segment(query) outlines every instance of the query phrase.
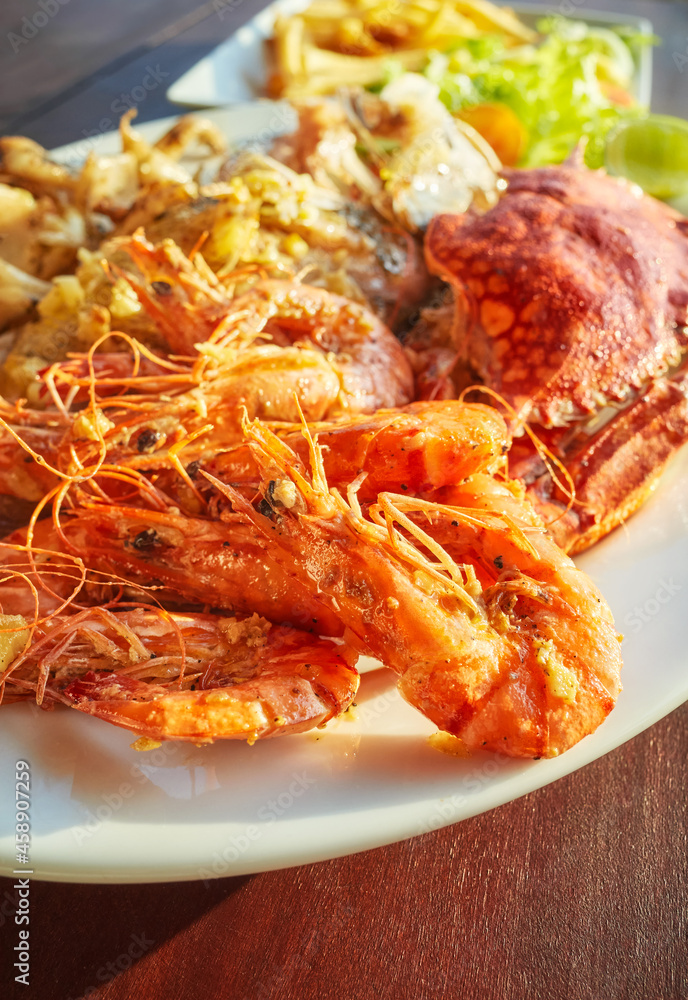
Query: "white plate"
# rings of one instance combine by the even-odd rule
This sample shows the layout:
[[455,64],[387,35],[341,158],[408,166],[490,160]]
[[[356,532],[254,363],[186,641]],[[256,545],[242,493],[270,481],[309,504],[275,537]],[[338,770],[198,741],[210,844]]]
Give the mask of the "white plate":
[[[207,107],[249,101],[266,93],[267,71],[264,42],[271,37],[275,19],[278,14],[288,16],[298,13],[308,5],[311,0],[276,0],[177,80],[167,91],[167,97],[171,102],[190,107]],[[566,15],[599,27],[629,26],[647,36],[653,35],[651,22],[642,17],[582,9]],[[639,56],[634,83],[635,95],[641,105],[650,107],[652,80],[652,46],[644,46]],[[554,3],[551,9],[532,4],[509,4],[526,24],[534,27],[541,18],[554,12]],[[226,5],[218,0],[218,12],[221,17],[225,5],[230,11],[234,5],[228,0]]]
[[[616,709],[598,731],[558,759],[522,762],[483,753],[464,760],[439,754],[426,743],[434,727],[397,696],[394,677],[387,670],[364,675],[354,717],[336,721],[320,732],[249,745],[228,742],[201,749],[172,742],[151,753],[130,750],[131,734],[70,710],[44,713],[32,705],[4,706],[0,716],[0,802],[15,803],[14,762],[25,759],[32,769],[32,869],[34,878],[81,882],[144,882],[210,878],[249,873],[322,860],[390,843],[453,823],[509,801],[550,782],[607,753],[657,721],[688,698],[688,451],[683,452],[664,478],[656,494],[630,522],[578,561],[601,587],[625,636],[623,690]],[[269,105],[212,114],[224,126],[268,126],[276,109]],[[5,805],[0,814],[0,874],[11,875],[15,869],[13,809]],[[149,139],[157,138],[169,123],[161,121],[141,127]],[[99,140],[98,148],[116,149],[116,139],[108,135]],[[61,150],[63,160],[73,157],[77,145]]]
[[[220,109],[214,108],[204,113],[203,118],[210,118],[233,144],[269,145],[271,140],[295,127],[297,119],[293,110],[286,101],[255,100]],[[121,151],[120,137],[117,130],[98,134],[63,146],[51,151],[51,158],[77,168],[92,151],[101,154],[113,154]],[[133,127],[149,141],[154,142],[167,132],[180,117],[176,115],[140,124],[134,119]],[[217,159],[209,160],[202,150],[193,150],[182,160],[193,173],[196,165],[219,165]]]
[[[387,670],[364,675],[354,718],[337,721],[320,732],[249,745],[227,742],[200,749],[172,742],[151,753],[130,750],[131,734],[69,710],[45,714],[31,704],[2,708],[0,802],[14,802],[14,762],[20,758],[30,763],[32,780],[32,867],[34,878],[82,882],[153,882],[244,874],[318,861],[390,843],[456,822],[509,801],[557,779],[612,750],[655,722],[688,698],[688,453],[684,453],[666,476],[657,494],[631,522],[579,561],[600,586],[625,634],[623,688],[618,705],[599,730],[558,759],[523,762],[480,753],[467,760],[442,755],[426,744],[433,727],[398,697],[393,676]],[[9,875],[16,869],[11,808],[4,807],[0,821],[0,873]]]

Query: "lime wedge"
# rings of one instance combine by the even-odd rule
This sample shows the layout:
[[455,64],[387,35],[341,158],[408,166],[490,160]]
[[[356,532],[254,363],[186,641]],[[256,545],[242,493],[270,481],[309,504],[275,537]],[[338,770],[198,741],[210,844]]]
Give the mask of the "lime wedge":
[[663,200],[671,200],[688,192],[688,121],[673,117],[653,114],[643,118],[630,120],[620,123],[608,136],[605,148],[605,165],[609,173],[627,178],[641,187],[649,194]]

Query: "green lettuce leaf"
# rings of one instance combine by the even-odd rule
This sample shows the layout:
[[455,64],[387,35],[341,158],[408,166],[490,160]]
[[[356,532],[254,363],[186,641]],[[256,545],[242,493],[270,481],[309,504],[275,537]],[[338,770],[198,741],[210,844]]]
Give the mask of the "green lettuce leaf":
[[632,91],[637,55],[641,46],[655,43],[656,39],[626,30],[614,31],[559,17],[543,19],[537,26],[545,38],[538,44],[509,48],[498,35],[467,41],[451,51],[430,53],[425,75],[439,87],[441,100],[453,113],[474,104],[501,102],[511,108],[524,126],[529,136],[528,146],[519,165],[525,167],[562,162],[581,140],[586,140],[585,160],[589,167],[601,166],[605,136],[621,119],[643,115],[648,110],[635,104],[629,107],[614,100],[615,90]]

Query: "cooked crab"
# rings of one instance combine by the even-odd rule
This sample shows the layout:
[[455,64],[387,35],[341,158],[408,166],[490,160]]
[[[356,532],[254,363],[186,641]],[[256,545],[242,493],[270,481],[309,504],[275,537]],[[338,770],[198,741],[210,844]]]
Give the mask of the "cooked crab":
[[517,434],[528,423],[571,474],[576,502],[563,517],[567,502],[540,456],[524,442],[515,450],[511,473],[524,478],[550,521],[556,537],[569,551],[580,551],[618,525],[644,501],[669,457],[688,437],[688,379],[684,359],[688,338],[688,220],[627,183],[574,165],[508,172],[508,189],[497,205],[485,214],[444,215],[435,219],[427,232],[426,253],[429,269],[451,283],[456,299],[453,334],[457,351],[470,370],[509,404]]

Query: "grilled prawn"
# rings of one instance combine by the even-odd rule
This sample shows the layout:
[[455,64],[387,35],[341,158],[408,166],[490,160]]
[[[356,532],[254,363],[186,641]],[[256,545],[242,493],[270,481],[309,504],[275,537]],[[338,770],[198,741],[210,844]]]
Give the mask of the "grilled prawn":
[[34,698],[39,705],[65,704],[149,738],[188,740],[198,743],[222,739],[254,740],[303,731],[323,724],[349,707],[358,688],[354,651],[286,625],[274,625],[256,614],[237,616],[168,611],[152,605],[122,603],[110,598],[122,591],[118,581],[102,573],[88,573],[81,559],[67,551],[57,530],[43,520],[29,539],[25,530],[0,543],[0,700],[13,701]]
[[241,619],[213,615],[172,613],[153,608],[100,607],[51,618],[48,627],[38,628],[32,642],[0,676],[10,701],[18,695],[52,699],[156,741],[170,739],[207,743],[219,739],[255,740],[304,731],[322,725],[348,708],[360,683],[354,667],[356,656],[349,649],[284,626],[275,626],[256,615]]
[[[157,471],[148,477],[133,469],[106,468],[94,481],[70,490],[60,521],[61,542],[83,557],[90,568],[146,588],[153,587],[158,598],[193,601],[238,613],[256,612],[275,622],[287,622],[318,634],[341,635],[342,623],[321,601],[308,582],[296,583],[274,558],[270,547],[244,518],[218,505],[218,496],[201,472],[204,468],[230,482],[240,484],[250,498],[261,485],[261,471],[246,445],[196,467],[191,481],[203,504],[173,471]],[[317,425],[332,482],[344,488],[355,478],[362,479],[361,494],[374,499],[381,488],[412,492],[442,487],[500,463],[508,442],[504,420],[490,407],[452,402],[414,404],[400,411],[386,411],[345,422]],[[287,507],[296,497],[287,489],[280,491],[275,480],[269,494],[273,503]],[[307,456],[301,431],[292,430],[285,436]],[[301,459],[294,460],[305,473]]]
[[381,406],[396,406],[410,401],[413,392],[412,375],[402,348],[387,326],[363,305],[329,291],[288,279],[262,279],[242,294],[235,296],[232,290],[236,282],[231,273],[220,281],[197,253],[188,259],[170,239],[154,246],[139,233],[118,242],[118,249],[129,256],[135,268],[116,270],[128,282],[174,352],[193,356],[201,343],[216,339],[219,330],[237,328],[252,338],[256,336],[286,349],[296,345],[326,354],[340,382],[340,408],[366,412]]
[[[447,504],[381,493],[365,518],[352,489],[346,502],[337,491],[329,490],[318,445],[312,447],[312,476],[303,475],[296,467],[295,454],[257,421],[246,428],[255,460],[273,483],[276,469],[296,495],[289,510],[271,502],[268,488],[258,510],[235,490],[215,479],[214,484],[269,542],[271,555],[295,581],[308,584],[327,608],[337,615],[358,647],[371,652],[401,675],[400,689],[405,698],[442,729],[462,738],[470,748],[487,748],[518,757],[555,757],[596,729],[610,711],[619,692],[620,650],[611,614],[595,586],[547,536],[539,520],[514,486],[480,475],[447,496]],[[458,562],[451,556],[455,537]]]

